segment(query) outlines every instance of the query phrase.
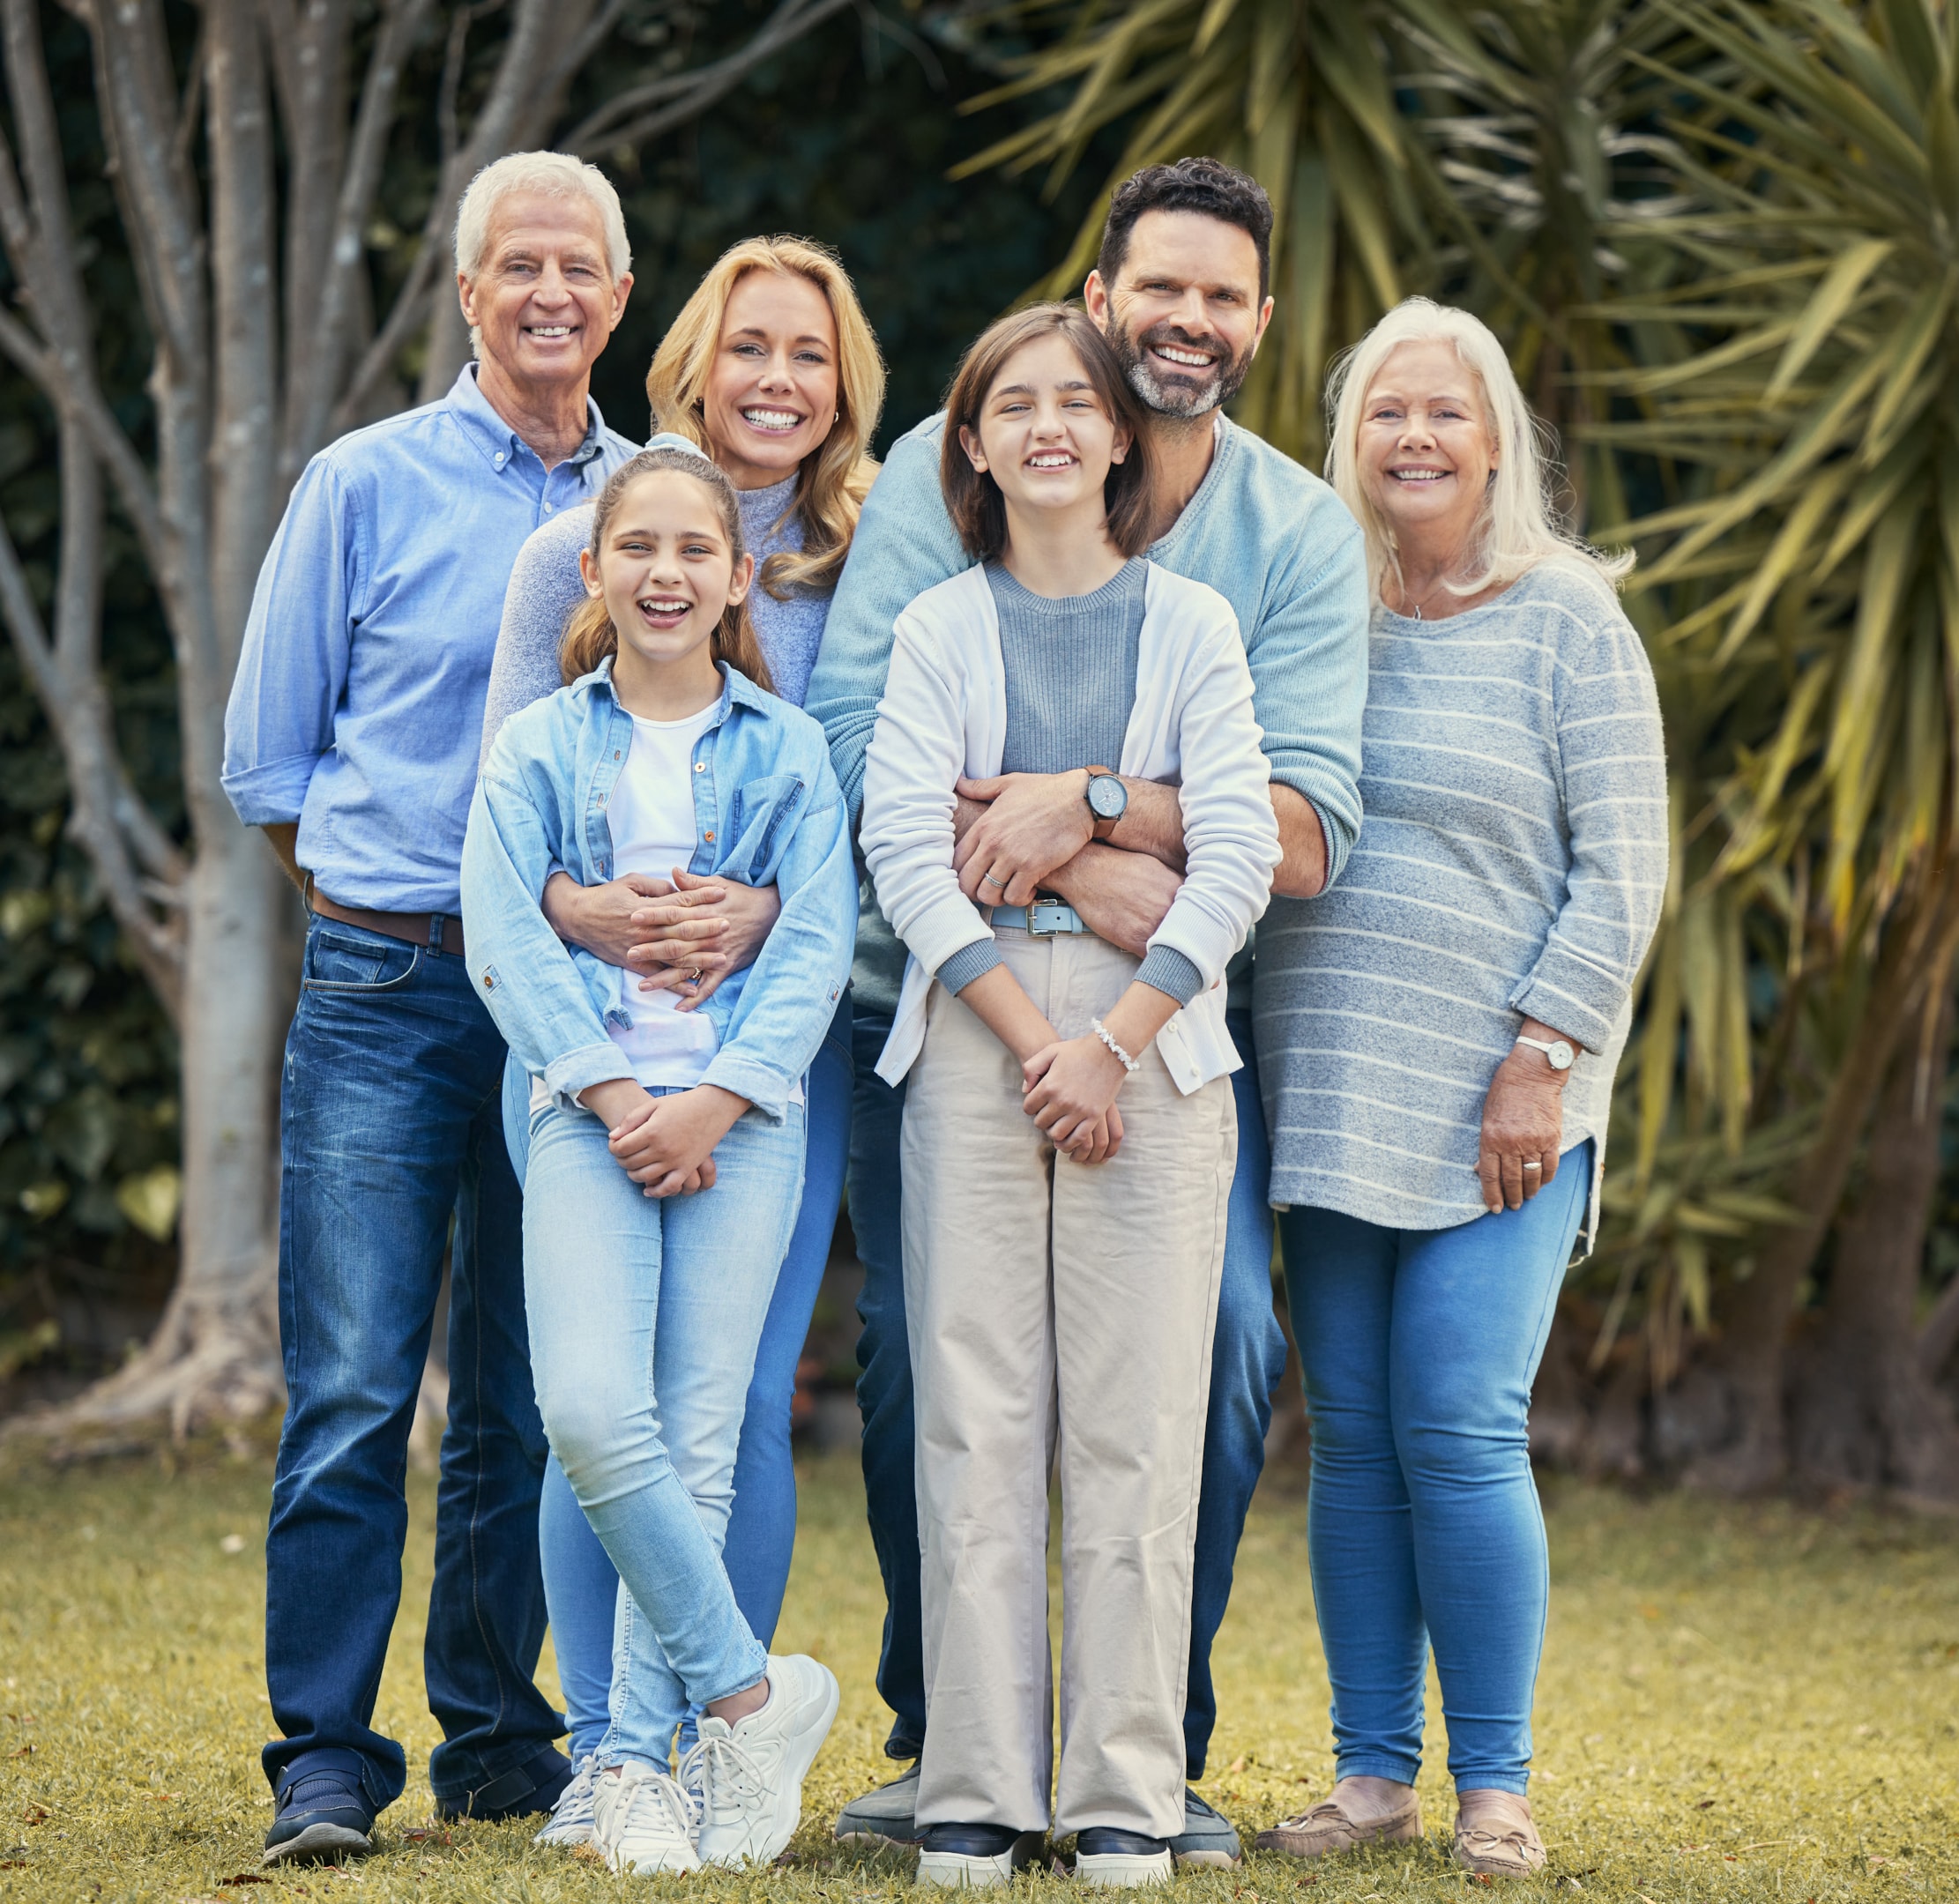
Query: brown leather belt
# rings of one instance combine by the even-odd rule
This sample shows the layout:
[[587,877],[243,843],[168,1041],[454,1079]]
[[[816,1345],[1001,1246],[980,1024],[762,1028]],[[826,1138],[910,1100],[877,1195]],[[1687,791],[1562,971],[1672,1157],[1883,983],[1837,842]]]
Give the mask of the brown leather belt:
[[462,923],[458,917],[440,914],[368,911],[342,906],[313,887],[309,891],[310,909],[320,916],[350,925],[426,949],[436,950],[458,957],[464,956],[465,944]]

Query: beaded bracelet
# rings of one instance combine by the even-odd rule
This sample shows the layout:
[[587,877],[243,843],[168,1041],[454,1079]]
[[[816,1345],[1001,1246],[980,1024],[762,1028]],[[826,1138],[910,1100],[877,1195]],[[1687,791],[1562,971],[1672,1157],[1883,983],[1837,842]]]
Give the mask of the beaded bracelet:
[[1125,1069],[1126,1074],[1135,1074],[1139,1067],[1138,1063],[1116,1040],[1099,1018],[1091,1019],[1091,1031],[1116,1058]]

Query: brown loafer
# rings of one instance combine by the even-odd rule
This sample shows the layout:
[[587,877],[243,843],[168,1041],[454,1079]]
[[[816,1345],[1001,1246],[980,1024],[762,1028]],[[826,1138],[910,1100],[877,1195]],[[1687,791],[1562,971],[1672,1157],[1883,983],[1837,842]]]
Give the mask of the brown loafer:
[[1406,1802],[1393,1811],[1356,1820],[1332,1797],[1257,1834],[1255,1847],[1307,1860],[1352,1850],[1369,1845],[1419,1840],[1423,1835],[1419,1800],[1412,1791]]
[[1523,1878],[1542,1871],[1546,1862],[1546,1850],[1533,1821],[1527,1799],[1516,1795],[1492,1790],[1479,1793],[1475,1818],[1467,1821],[1459,1811],[1454,1830],[1453,1857],[1458,1865],[1472,1873],[1494,1878]]

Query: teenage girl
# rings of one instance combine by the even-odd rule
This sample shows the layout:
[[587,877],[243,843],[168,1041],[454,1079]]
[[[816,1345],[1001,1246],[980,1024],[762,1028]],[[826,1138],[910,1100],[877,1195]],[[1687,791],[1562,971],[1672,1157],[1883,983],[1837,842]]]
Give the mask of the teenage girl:
[[[1280,849],[1243,646],[1231,608],[1215,591],[1147,562],[1152,487],[1139,412],[1102,333],[1078,310],[1050,304],[1000,321],[969,351],[949,398],[942,477],[950,512],[977,565],[916,599],[903,614],[866,771],[862,841],[881,905],[909,951],[901,1000],[878,1075],[906,1090],[903,1140],[905,1285],[916,1394],[927,1722],[918,1797],[923,1883],[1003,1883],[1049,1828],[1051,1682],[1047,1598],[1047,1476],[1059,1425],[1065,1612],[1056,1833],[1078,1833],[1077,1876],[1105,1885],[1166,1881],[1185,1811],[1183,1730],[1191,1571],[1210,1350],[1237,1140],[1222,975],[1265,904]],[[1100,939],[1015,866],[954,866],[957,781],[1006,773],[1075,774],[1099,837],[1120,839],[1128,777],[1181,785],[1187,876],[1142,961]]]
[[[681,1870],[776,1857],[800,1818],[801,1784],[838,1708],[836,1680],[813,1659],[768,1657],[736,1604],[720,1555],[744,1402],[776,1276],[801,1200],[805,1077],[847,980],[857,900],[842,801],[817,725],[771,695],[745,603],[754,570],[728,479],[694,450],[644,451],[615,472],[599,498],[582,569],[588,596],[564,634],[566,687],[506,722],[481,772],[464,851],[463,903],[468,956],[488,1007],[532,1080],[525,1220],[526,1312],[540,1408],[552,1449],[620,1576],[609,1725],[597,1755],[596,1836],[614,1870]],[[623,872],[712,874],[779,891],[782,913],[756,961],[691,1010],[557,938],[539,906],[554,866],[588,884]],[[674,1778],[670,1748],[689,1700],[703,1707],[698,1742]]]
[[[757,567],[747,603],[775,694],[800,707],[823,639],[829,607],[875,465],[869,455],[885,379],[875,338],[847,274],[833,253],[808,240],[781,236],[742,239],[711,267],[674,318],[653,358],[645,385],[659,442],[692,442],[727,474],[740,499],[744,541]],[[741,1430],[724,1558],[742,1613],[765,1645],[773,1635],[789,1573],[797,1517],[791,1434],[796,1374],[830,1249],[845,1172],[854,1083],[848,992],[807,1075],[805,1194],[764,1325]],[[680,894],[622,876],[586,889],[561,875],[547,882],[542,905],[561,936],[620,966],[639,947],[631,983],[696,995],[747,961],[774,918],[775,894],[723,881],[687,881]],[[593,1753],[607,1726],[616,1574],[554,1461],[548,1464],[539,1511],[544,1584],[576,1770],[538,1840],[570,1848],[591,1840]],[[578,562],[592,532],[589,503],[549,519],[525,543],[510,583],[487,698],[484,758],[505,718],[562,685],[558,653],[569,612],[585,597]],[[633,914],[652,906],[652,917],[682,915],[663,956],[675,962],[649,978],[643,961],[667,931]],[[521,1182],[525,1117],[521,1093],[505,1115]]]

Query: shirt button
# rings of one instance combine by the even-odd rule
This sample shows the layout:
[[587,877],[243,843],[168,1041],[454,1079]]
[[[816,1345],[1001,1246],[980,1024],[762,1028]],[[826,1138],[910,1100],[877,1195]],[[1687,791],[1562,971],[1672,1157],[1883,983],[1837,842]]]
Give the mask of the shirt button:
[[715,832],[710,829],[704,836],[705,842],[711,844],[715,838]]
[[503,465],[506,459],[504,452],[498,452],[494,458],[494,462],[499,466]]
[[694,770],[697,773],[704,771],[705,766],[705,762],[696,762]]
[[602,808],[607,803],[606,797],[602,795],[599,797],[597,804]]
[[615,750],[613,756],[615,761],[620,759],[622,756],[620,750]]
[[553,505],[547,502],[543,505],[543,514],[549,515],[553,513]]

